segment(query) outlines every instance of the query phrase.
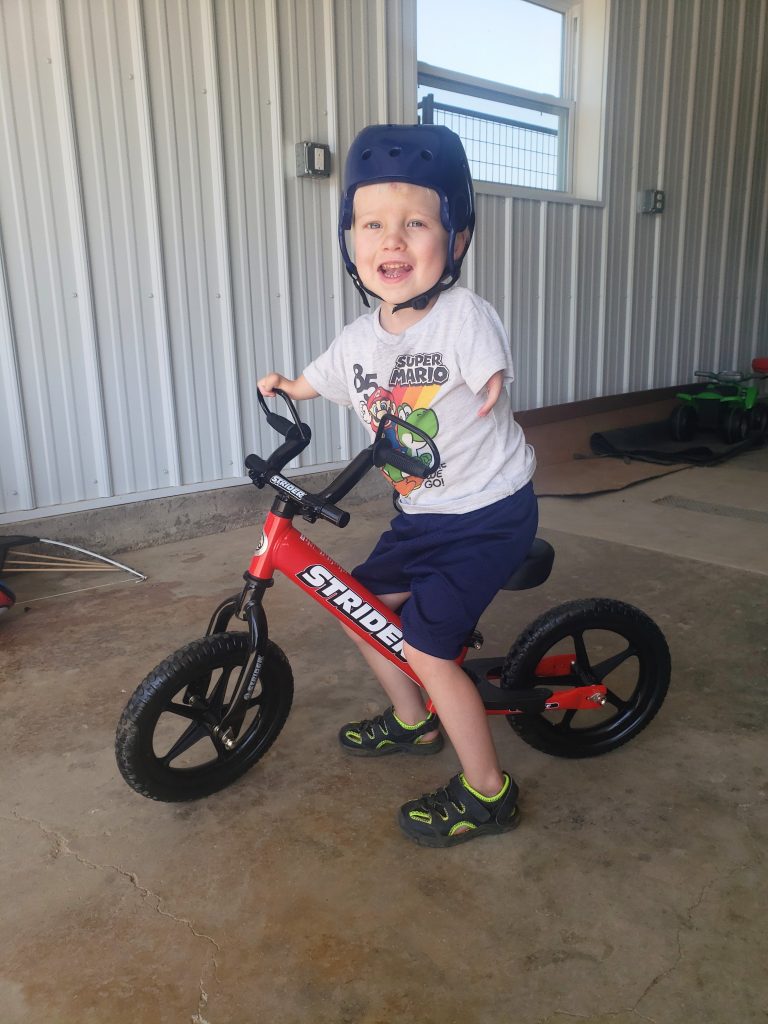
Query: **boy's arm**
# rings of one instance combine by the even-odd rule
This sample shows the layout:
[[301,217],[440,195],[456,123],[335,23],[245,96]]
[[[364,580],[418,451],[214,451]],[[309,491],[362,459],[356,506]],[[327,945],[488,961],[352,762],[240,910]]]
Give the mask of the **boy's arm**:
[[306,400],[318,397],[319,393],[307,381],[303,374],[295,379],[287,378],[277,373],[270,373],[258,381],[258,388],[265,397],[274,397],[274,389],[278,388],[283,391],[293,400]]
[[489,413],[499,399],[503,389],[503,383],[505,374],[505,370],[499,370],[490,377],[485,386],[487,394],[486,400],[482,406],[478,411],[478,416],[483,417]]

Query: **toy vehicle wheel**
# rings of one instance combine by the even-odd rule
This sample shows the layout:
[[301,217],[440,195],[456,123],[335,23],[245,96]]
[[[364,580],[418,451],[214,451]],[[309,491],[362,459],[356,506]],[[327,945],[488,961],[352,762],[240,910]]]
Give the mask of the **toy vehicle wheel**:
[[[554,700],[558,687],[603,684],[607,687],[606,703],[591,710],[558,710],[508,716],[509,725],[529,745],[548,754],[570,758],[591,757],[611,751],[629,741],[648,725],[663,704],[669,684],[670,658],[667,643],[661,631],[649,617],[633,606],[609,599],[589,599],[563,604],[543,614],[526,629],[511,649],[503,666],[501,686],[513,689],[527,689],[539,684],[552,688]],[[558,655],[571,657],[570,673],[547,675],[541,659]]]
[[182,801],[200,798],[226,787],[246,771],[270,748],[286,721],[293,699],[293,676],[288,662],[281,649],[269,641],[255,690],[238,719],[230,721],[234,743],[228,747],[214,730],[228,710],[240,670],[250,656],[248,633],[227,632],[212,635],[185,646],[155,668],[138,687],[121,716],[116,735],[116,755],[118,767],[126,782],[141,795],[161,801]]
[[698,423],[698,418],[695,409],[690,405],[681,405],[676,406],[672,411],[669,423],[671,435],[674,441],[681,442],[690,441],[695,435]]
[[722,423],[722,437],[726,444],[734,444],[739,442],[745,440],[749,431],[749,421],[748,416],[745,411],[731,404],[725,413]]
[[749,427],[750,431],[762,437],[768,434],[768,407],[762,403],[756,403],[751,410],[749,416]]

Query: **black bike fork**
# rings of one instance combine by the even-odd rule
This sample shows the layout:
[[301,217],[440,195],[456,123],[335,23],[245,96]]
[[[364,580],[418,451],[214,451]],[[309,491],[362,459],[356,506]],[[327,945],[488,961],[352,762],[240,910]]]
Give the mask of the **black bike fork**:
[[[225,747],[233,747],[246,710],[245,705],[252,695],[260,675],[268,643],[268,624],[263,605],[263,599],[267,589],[273,585],[273,580],[259,580],[247,573],[243,575],[246,582],[242,592],[227,599],[216,608],[209,623],[206,636],[225,632],[233,617],[248,623],[250,655],[241,669],[229,707],[216,728],[217,735]],[[207,691],[210,679],[201,679],[187,689],[187,699],[203,697]]]

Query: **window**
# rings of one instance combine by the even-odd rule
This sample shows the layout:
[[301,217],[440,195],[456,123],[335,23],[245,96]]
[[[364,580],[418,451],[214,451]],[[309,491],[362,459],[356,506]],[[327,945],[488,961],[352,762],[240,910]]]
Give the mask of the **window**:
[[418,0],[418,105],[421,122],[446,124],[463,139],[475,181],[576,194],[583,198],[598,198],[604,84],[606,0],[472,0]]

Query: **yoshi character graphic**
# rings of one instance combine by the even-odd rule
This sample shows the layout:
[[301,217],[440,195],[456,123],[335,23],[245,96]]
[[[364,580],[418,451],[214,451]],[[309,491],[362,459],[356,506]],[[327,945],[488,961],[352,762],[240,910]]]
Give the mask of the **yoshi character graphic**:
[[[425,441],[406,427],[397,425],[396,434],[398,446],[409,455],[420,460],[429,465],[432,457]],[[408,412],[403,418],[422,431],[432,440],[437,436],[439,429],[437,416],[432,409],[418,408]],[[423,481],[414,476],[409,476],[396,468],[388,465],[383,468],[385,473],[391,480],[399,495],[406,496],[422,485]]]

